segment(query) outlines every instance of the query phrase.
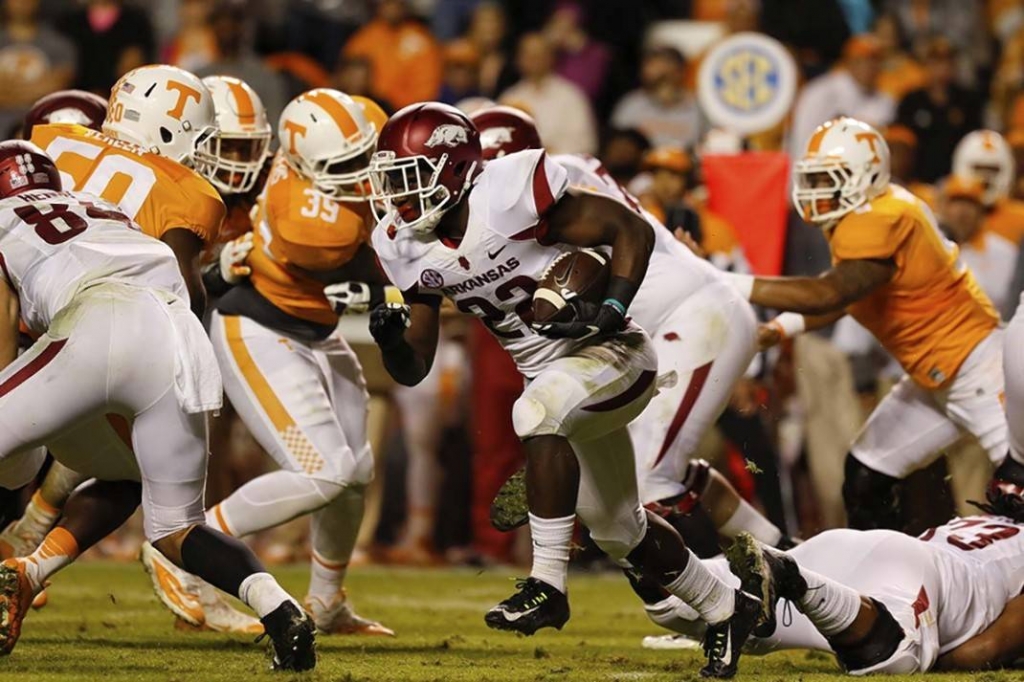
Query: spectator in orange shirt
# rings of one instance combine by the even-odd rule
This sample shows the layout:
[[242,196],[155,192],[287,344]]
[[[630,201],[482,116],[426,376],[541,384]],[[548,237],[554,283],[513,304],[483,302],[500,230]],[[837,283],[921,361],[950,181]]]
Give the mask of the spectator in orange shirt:
[[215,61],[218,56],[217,45],[213,30],[210,24],[210,18],[213,8],[213,0],[184,0],[179,4],[178,13],[180,27],[172,40],[167,44],[162,53],[162,60],[166,63],[174,65],[189,71],[195,71]]
[[343,53],[345,57],[366,56],[372,63],[374,90],[398,108],[417,102],[435,100],[439,94],[442,77],[442,50],[427,28],[410,16],[406,0],[380,0],[375,19],[358,31],[345,46]]

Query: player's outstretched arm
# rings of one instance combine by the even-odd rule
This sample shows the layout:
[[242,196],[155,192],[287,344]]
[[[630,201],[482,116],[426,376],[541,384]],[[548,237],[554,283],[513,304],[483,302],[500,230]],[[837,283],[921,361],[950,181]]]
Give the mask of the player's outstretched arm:
[[19,329],[19,300],[17,295],[5,279],[0,278],[0,314],[2,318],[0,322],[0,369],[9,365],[17,358]]
[[165,232],[160,238],[174,251],[190,297],[191,310],[201,319],[205,313],[207,298],[200,265],[200,257],[204,245],[202,239],[191,230],[184,228],[173,228]]
[[404,293],[405,303],[386,303],[371,310],[370,330],[381,351],[383,363],[391,376],[399,383],[408,386],[414,386],[424,379],[431,369],[438,341],[441,297],[418,294],[412,291]]
[[778,310],[813,315],[824,315],[838,311],[866,296],[892,279],[896,273],[896,265],[890,260],[863,259],[841,261],[834,268],[818,277],[755,277],[747,275],[730,274],[729,278],[733,285],[754,304]]
[[540,333],[553,337],[585,338],[597,333],[614,333],[626,327],[626,313],[643,280],[655,242],[653,227],[637,213],[620,203],[603,196],[569,193],[562,197],[546,215],[547,231],[543,239],[544,243],[561,243],[584,247],[610,246],[612,250],[611,263],[611,275],[603,302],[598,305],[577,300],[572,303],[578,307],[575,319],[570,322],[549,324],[539,329]]
[[1020,595],[1009,602],[1000,617],[984,631],[951,651],[939,657],[935,670],[980,670],[1001,668],[1010,665],[1016,660],[1024,656],[1024,595]]

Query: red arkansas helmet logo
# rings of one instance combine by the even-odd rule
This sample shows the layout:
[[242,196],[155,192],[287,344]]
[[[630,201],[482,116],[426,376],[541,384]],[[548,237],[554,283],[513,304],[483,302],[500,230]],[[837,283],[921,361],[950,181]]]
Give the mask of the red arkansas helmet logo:
[[434,129],[427,141],[424,143],[426,147],[433,148],[442,145],[448,147],[456,147],[460,144],[467,143],[469,139],[468,130],[466,127],[454,124],[443,124]]

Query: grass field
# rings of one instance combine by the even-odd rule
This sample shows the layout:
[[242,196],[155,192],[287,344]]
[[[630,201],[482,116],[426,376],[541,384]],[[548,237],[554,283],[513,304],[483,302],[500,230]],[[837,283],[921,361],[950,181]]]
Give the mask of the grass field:
[[[58,576],[50,592],[50,606],[28,616],[19,645],[9,658],[0,660],[0,681],[50,682],[69,680],[211,682],[262,679],[294,679],[338,682],[351,680],[428,681],[698,680],[699,653],[641,650],[640,638],[655,632],[623,580],[615,576],[573,575],[571,581],[573,618],[562,632],[545,631],[529,639],[487,630],[481,618],[486,608],[512,592],[512,574],[494,571],[361,569],[350,574],[349,589],[361,611],[393,627],[399,633],[396,639],[339,637],[320,637],[318,670],[295,676],[268,672],[268,659],[248,637],[174,631],[171,618],[151,595],[147,577],[138,565],[91,562],[74,566]],[[840,678],[832,660],[822,654],[798,652],[744,659],[739,679],[810,682]],[[290,592],[302,595],[307,578],[304,567],[275,570]],[[1024,672],[975,675],[982,682],[1024,682]],[[935,676],[931,679],[967,679],[971,676]]]

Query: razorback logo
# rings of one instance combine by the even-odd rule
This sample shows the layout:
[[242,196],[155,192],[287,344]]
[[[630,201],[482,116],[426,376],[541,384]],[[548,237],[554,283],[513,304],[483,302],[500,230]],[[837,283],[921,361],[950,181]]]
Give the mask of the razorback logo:
[[479,134],[482,149],[499,149],[502,145],[512,143],[514,130],[512,127],[494,127],[483,131]]
[[461,144],[468,142],[469,132],[466,127],[454,124],[443,124],[434,129],[427,141],[425,143],[425,147],[432,148],[442,145],[448,147],[455,147]]
[[289,154],[296,154],[296,148],[295,144],[296,140],[296,136],[304,136],[307,130],[308,129],[304,126],[289,120],[284,121],[284,129],[288,132],[289,146]]
[[177,91],[178,97],[175,106],[168,110],[166,114],[180,121],[186,105],[189,99],[193,99],[198,104],[201,99],[201,95],[200,91],[184,83],[173,80],[168,80],[165,88],[169,91]]
[[880,141],[879,134],[872,132],[867,132],[863,133],[859,133],[855,134],[855,139],[858,141],[867,141],[873,155],[872,162],[875,163],[879,163],[880,159],[878,155],[877,146]]

